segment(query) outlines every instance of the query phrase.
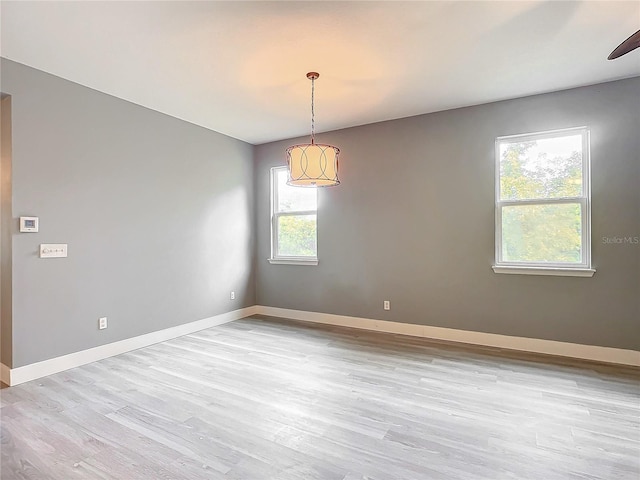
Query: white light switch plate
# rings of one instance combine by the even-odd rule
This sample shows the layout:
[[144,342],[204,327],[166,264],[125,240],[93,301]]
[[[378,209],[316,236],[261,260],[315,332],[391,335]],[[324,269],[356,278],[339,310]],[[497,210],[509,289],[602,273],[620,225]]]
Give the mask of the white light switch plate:
[[40,258],[54,258],[67,257],[67,244],[40,244]]

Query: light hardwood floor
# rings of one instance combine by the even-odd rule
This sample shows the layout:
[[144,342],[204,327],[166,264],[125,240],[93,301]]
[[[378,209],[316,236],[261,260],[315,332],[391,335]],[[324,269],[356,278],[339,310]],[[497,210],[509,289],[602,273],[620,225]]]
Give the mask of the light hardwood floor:
[[638,370],[439,343],[415,338],[314,325],[256,317],[237,321],[1,391],[1,479],[89,479],[396,480],[499,480],[504,479],[561,480],[638,480],[640,476],[640,390]]

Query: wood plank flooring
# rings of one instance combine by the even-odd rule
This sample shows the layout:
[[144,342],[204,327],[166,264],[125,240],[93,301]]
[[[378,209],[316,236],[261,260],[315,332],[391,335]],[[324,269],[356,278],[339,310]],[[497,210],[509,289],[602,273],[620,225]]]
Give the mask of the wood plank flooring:
[[516,479],[547,480],[638,480],[640,476],[640,377],[634,369],[552,359],[434,342],[413,338],[255,317],[230,323],[0,391],[2,480],[180,479],[295,480],[487,480]]

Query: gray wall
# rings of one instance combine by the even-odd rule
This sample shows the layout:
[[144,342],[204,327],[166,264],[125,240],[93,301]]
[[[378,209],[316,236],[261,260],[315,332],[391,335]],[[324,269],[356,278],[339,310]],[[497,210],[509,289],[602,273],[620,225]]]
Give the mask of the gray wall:
[[[295,139],[256,147],[3,59],[1,72],[2,92],[12,96],[12,162],[3,162],[3,202],[1,255],[13,270],[12,281],[2,280],[2,362],[12,368],[255,304],[640,350],[640,245],[603,243],[603,237],[640,236],[640,78],[370,125],[318,135],[318,140],[334,143],[342,149],[341,187],[320,190],[318,267],[269,265],[269,167],[283,163],[284,149]],[[542,277],[497,275],[491,269],[494,246],[494,141],[496,136],[576,126],[587,125],[592,131],[593,257],[597,273],[593,278]],[[39,243],[69,243],[68,259],[38,259]],[[40,216],[40,234],[17,233],[17,216]],[[107,315],[110,328],[99,332],[96,319]],[[382,311],[382,300],[391,300],[392,311]],[[229,300],[229,291],[236,290],[237,300]]]
[[11,227],[12,223],[11,206],[11,97],[3,93],[0,102],[0,223],[0,362],[7,366],[11,367],[12,347],[12,287],[11,280],[12,276],[11,269]]
[[[585,344],[640,350],[640,245],[603,243],[602,237],[640,236],[640,78],[380,123],[317,135],[317,140],[341,147],[341,187],[319,190],[319,266],[269,265],[269,167],[283,164],[285,147],[299,139],[262,145],[256,148],[257,304],[271,306]],[[494,274],[491,268],[494,258],[494,140],[498,136],[585,125],[591,128],[592,175],[593,263],[598,272],[591,278],[508,275]],[[382,308],[382,300],[390,300],[392,309],[386,313]]]
[[[2,63],[2,91],[12,96],[13,140],[13,367],[197,320],[255,304],[253,188],[253,146],[4,59]],[[37,252],[39,243],[69,243],[67,259],[39,259]],[[40,233],[34,234],[17,233],[17,216],[31,215],[40,217]],[[97,325],[100,316],[108,316],[109,328],[99,332]],[[230,290],[236,290],[236,301],[229,300]]]

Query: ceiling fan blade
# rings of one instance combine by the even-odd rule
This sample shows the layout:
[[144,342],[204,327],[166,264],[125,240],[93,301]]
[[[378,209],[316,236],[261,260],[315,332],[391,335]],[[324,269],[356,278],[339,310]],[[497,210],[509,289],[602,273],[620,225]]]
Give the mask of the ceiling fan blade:
[[615,49],[610,54],[607,59],[612,60],[624,55],[637,48],[640,47],[640,30],[633,34],[623,42]]

